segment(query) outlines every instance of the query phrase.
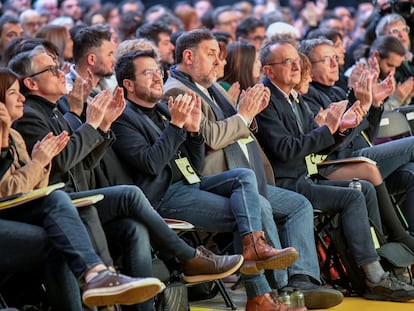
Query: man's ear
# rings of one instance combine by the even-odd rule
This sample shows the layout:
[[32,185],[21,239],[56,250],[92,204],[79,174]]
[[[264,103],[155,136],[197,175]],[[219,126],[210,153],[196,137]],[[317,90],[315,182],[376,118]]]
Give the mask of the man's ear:
[[271,66],[263,66],[262,69],[263,73],[267,76],[271,75],[272,74],[272,70]]
[[34,91],[38,90],[38,86],[36,80],[32,78],[28,77],[26,78],[24,78],[22,82],[26,88],[30,91]]
[[96,56],[94,53],[89,53],[91,54],[88,54],[86,58],[87,62],[87,64],[91,66],[95,65],[97,57]]
[[185,49],[183,52],[183,63],[190,65],[193,64],[194,60],[194,53],[193,51],[189,49]]
[[[122,84],[124,88],[128,93],[132,93],[134,90],[134,82],[132,80],[128,79],[124,79],[122,83]],[[126,93],[125,95],[127,95]]]
[[372,56],[375,57],[379,62],[380,58],[379,55],[379,51],[378,50],[374,50]]

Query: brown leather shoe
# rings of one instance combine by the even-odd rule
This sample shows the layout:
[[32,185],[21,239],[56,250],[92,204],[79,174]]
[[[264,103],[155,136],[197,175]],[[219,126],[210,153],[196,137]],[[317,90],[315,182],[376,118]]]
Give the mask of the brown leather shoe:
[[273,270],[281,269],[289,266],[294,262],[295,262],[299,255],[295,248],[290,247],[279,250],[267,244],[264,238],[264,233],[261,231],[256,231],[243,236],[243,243],[244,249],[243,251],[244,263],[240,270],[241,273],[248,274],[258,274],[262,269]]
[[266,293],[266,294],[252,298],[248,298],[245,311],[305,311],[308,309],[305,307],[289,307],[286,305],[273,298],[270,294]]
[[183,262],[183,280],[187,282],[200,282],[224,278],[233,274],[239,269],[243,262],[243,256],[241,255],[220,256],[213,253],[202,246],[198,246],[195,257],[187,261]]

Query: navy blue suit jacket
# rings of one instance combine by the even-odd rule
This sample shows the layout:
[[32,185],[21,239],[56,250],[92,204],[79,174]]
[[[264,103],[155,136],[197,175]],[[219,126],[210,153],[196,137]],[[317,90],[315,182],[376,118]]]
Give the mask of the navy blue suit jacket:
[[307,171],[305,157],[312,153],[324,153],[328,151],[328,148],[333,147],[342,139],[331,134],[327,126],[318,127],[308,107],[299,96],[299,110],[302,115],[304,134],[301,133],[296,122],[296,119],[290,104],[281,91],[271,83],[272,82],[266,77],[263,82],[265,86],[269,87],[271,91],[271,98],[268,107],[261,112],[257,117],[258,127],[258,132],[257,137],[271,163],[275,173],[276,184],[294,190],[298,179],[306,175]]

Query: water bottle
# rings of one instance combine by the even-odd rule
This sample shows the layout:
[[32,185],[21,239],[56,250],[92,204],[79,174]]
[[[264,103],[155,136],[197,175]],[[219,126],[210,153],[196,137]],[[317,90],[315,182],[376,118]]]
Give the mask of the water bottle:
[[304,296],[303,292],[299,289],[294,289],[294,291],[291,295],[290,298],[291,302],[291,306],[294,307],[304,307],[305,305]]
[[360,191],[362,191],[362,185],[359,181],[359,178],[353,178],[349,185],[350,188],[356,189]]
[[292,305],[291,304],[291,298],[287,291],[283,291],[281,297],[282,303],[288,306]]

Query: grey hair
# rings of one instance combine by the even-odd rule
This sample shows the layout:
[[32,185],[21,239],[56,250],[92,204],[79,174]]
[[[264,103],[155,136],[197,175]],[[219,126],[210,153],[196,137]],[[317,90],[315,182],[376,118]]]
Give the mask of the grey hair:
[[331,40],[321,37],[318,38],[302,40],[299,45],[298,51],[306,55],[311,61],[315,59],[313,53],[315,48],[322,45],[334,46],[334,44]]
[[390,14],[389,14],[382,17],[378,23],[375,29],[375,33],[377,37],[378,37],[382,35],[386,35],[386,33],[385,33],[388,26],[395,23],[400,21],[404,23],[404,25],[407,25],[405,20],[401,15],[394,13]]
[[294,44],[292,44],[292,41],[288,40],[271,40],[265,43],[265,44],[260,51],[260,60],[262,64],[262,66],[264,66],[271,62],[273,58],[272,47],[279,45],[282,45],[289,44],[296,48]]
[[126,40],[120,43],[115,53],[116,60],[117,59],[118,59],[125,54],[132,51],[137,50],[154,50],[156,54],[157,62],[161,62],[161,57],[158,49],[154,43],[154,42],[144,38],[139,38],[135,39],[132,39]]
[[32,61],[33,57],[37,56],[44,53],[47,53],[46,49],[42,46],[41,45],[37,46],[32,50],[20,53],[15,56],[10,60],[9,64],[9,68],[14,72],[21,78],[23,78],[33,74],[33,63]]

